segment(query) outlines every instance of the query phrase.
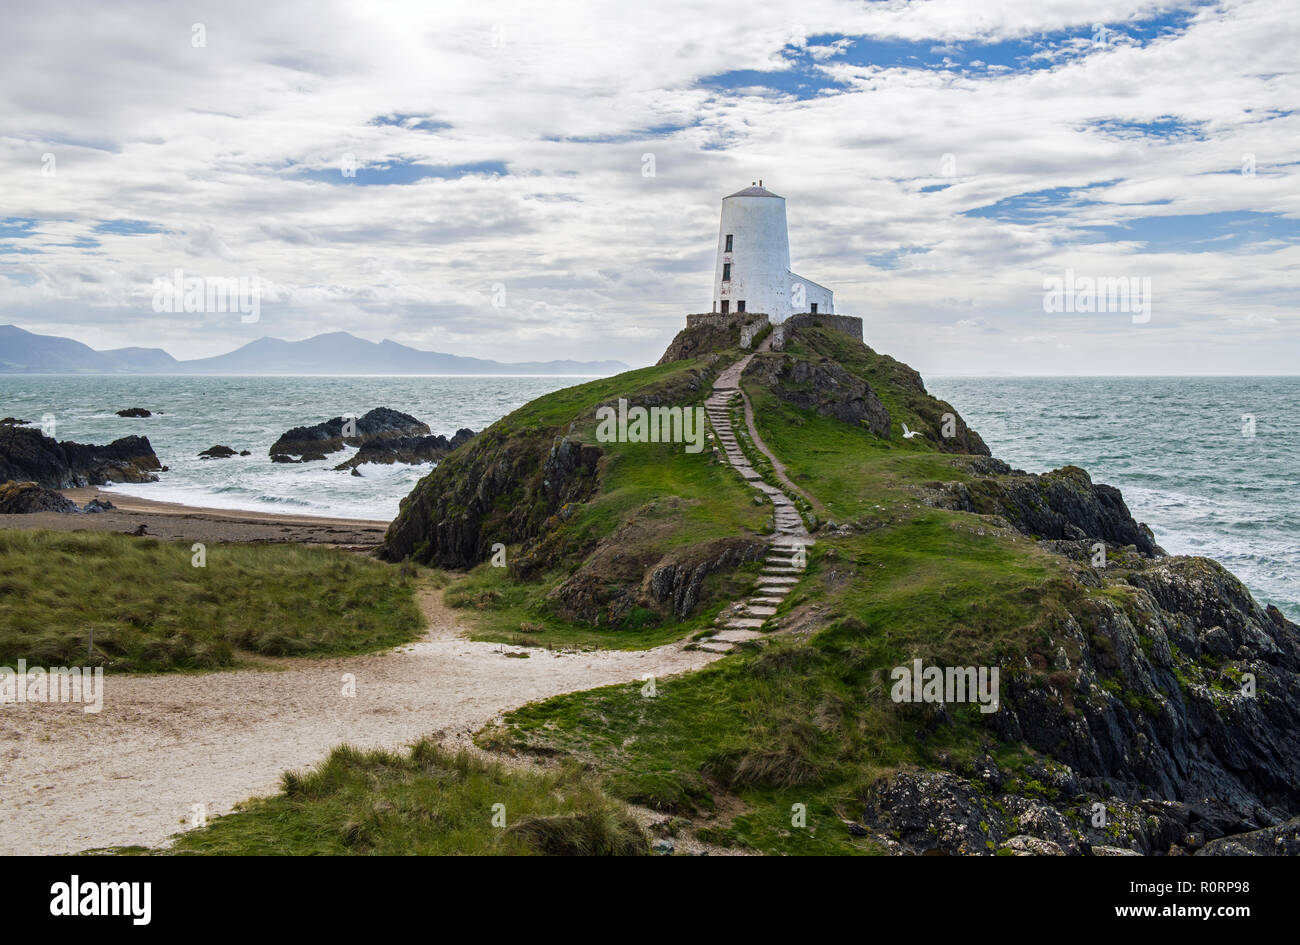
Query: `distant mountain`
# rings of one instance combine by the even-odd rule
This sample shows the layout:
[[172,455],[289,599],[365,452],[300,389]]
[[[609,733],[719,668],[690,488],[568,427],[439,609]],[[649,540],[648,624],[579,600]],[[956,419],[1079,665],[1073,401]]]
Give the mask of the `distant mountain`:
[[100,352],[71,339],[33,334],[13,325],[0,326],[0,373],[170,374],[241,375],[311,374],[402,375],[423,374],[517,374],[540,375],[575,374],[607,375],[628,371],[628,365],[614,360],[591,362],[564,360],[507,363],[420,350],[388,340],[376,343],[340,331],[293,342],[266,337],[219,356],[180,362],[162,349],[131,347]]
[[163,350],[134,347],[105,351],[97,351],[77,341],[59,337],[33,334],[11,325],[0,326],[0,373],[133,373],[150,372],[167,373],[175,371],[180,363]]

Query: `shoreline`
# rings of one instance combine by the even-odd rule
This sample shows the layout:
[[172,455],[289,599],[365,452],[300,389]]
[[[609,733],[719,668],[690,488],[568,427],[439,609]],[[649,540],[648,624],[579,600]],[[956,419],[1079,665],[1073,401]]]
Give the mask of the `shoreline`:
[[57,490],[80,507],[96,497],[115,506],[111,511],[78,514],[53,512],[0,515],[0,529],[114,532],[136,534],[143,526],[143,535],[161,540],[183,540],[209,542],[287,542],[335,546],[369,551],[380,544],[389,525],[387,521],[346,518],[331,518],[271,512],[221,509],[141,498],[91,486]]

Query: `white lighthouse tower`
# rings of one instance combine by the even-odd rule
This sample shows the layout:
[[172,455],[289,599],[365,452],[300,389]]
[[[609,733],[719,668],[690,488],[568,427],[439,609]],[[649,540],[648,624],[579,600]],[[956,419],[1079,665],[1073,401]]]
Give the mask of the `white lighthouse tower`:
[[791,272],[785,199],[765,189],[760,182],[723,198],[722,203],[713,296],[713,312],[746,312],[766,314],[772,324],[780,323],[792,314],[815,313],[834,314],[833,293],[827,288]]

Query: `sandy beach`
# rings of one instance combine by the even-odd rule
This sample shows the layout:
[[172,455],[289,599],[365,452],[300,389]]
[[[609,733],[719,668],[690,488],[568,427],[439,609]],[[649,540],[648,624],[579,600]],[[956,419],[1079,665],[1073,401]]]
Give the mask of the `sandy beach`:
[[376,547],[382,540],[388,522],[195,507],[140,498],[94,487],[59,490],[81,507],[94,498],[112,502],[115,510],[89,514],[46,512],[0,516],[0,528],[103,531],[133,533],[143,524],[149,536],[164,540],[267,542],[295,542],[341,546],[360,550]]
[[[552,695],[654,676],[661,691],[668,676],[701,667],[718,656],[676,643],[646,651],[549,652],[467,640],[437,591],[425,590],[420,599],[430,626],[422,640],[384,653],[325,660],[268,660],[264,669],[202,674],[106,676],[103,710],[86,714],[79,705],[23,704],[0,707],[0,855],[72,853],[92,848],[134,844],[156,846],[186,828],[196,804],[212,818],[251,796],[277,793],[281,772],[318,764],[336,745],[399,748],[427,734],[465,745],[471,733],[510,709]],[[356,696],[343,696],[343,674],[355,675]]]

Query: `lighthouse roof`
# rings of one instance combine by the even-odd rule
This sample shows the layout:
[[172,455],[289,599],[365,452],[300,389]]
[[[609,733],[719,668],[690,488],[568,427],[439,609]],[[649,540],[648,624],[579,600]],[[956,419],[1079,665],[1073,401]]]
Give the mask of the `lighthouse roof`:
[[780,199],[779,195],[771,192],[762,186],[754,185],[741,190],[729,195],[728,198],[733,197],[772,197]]

